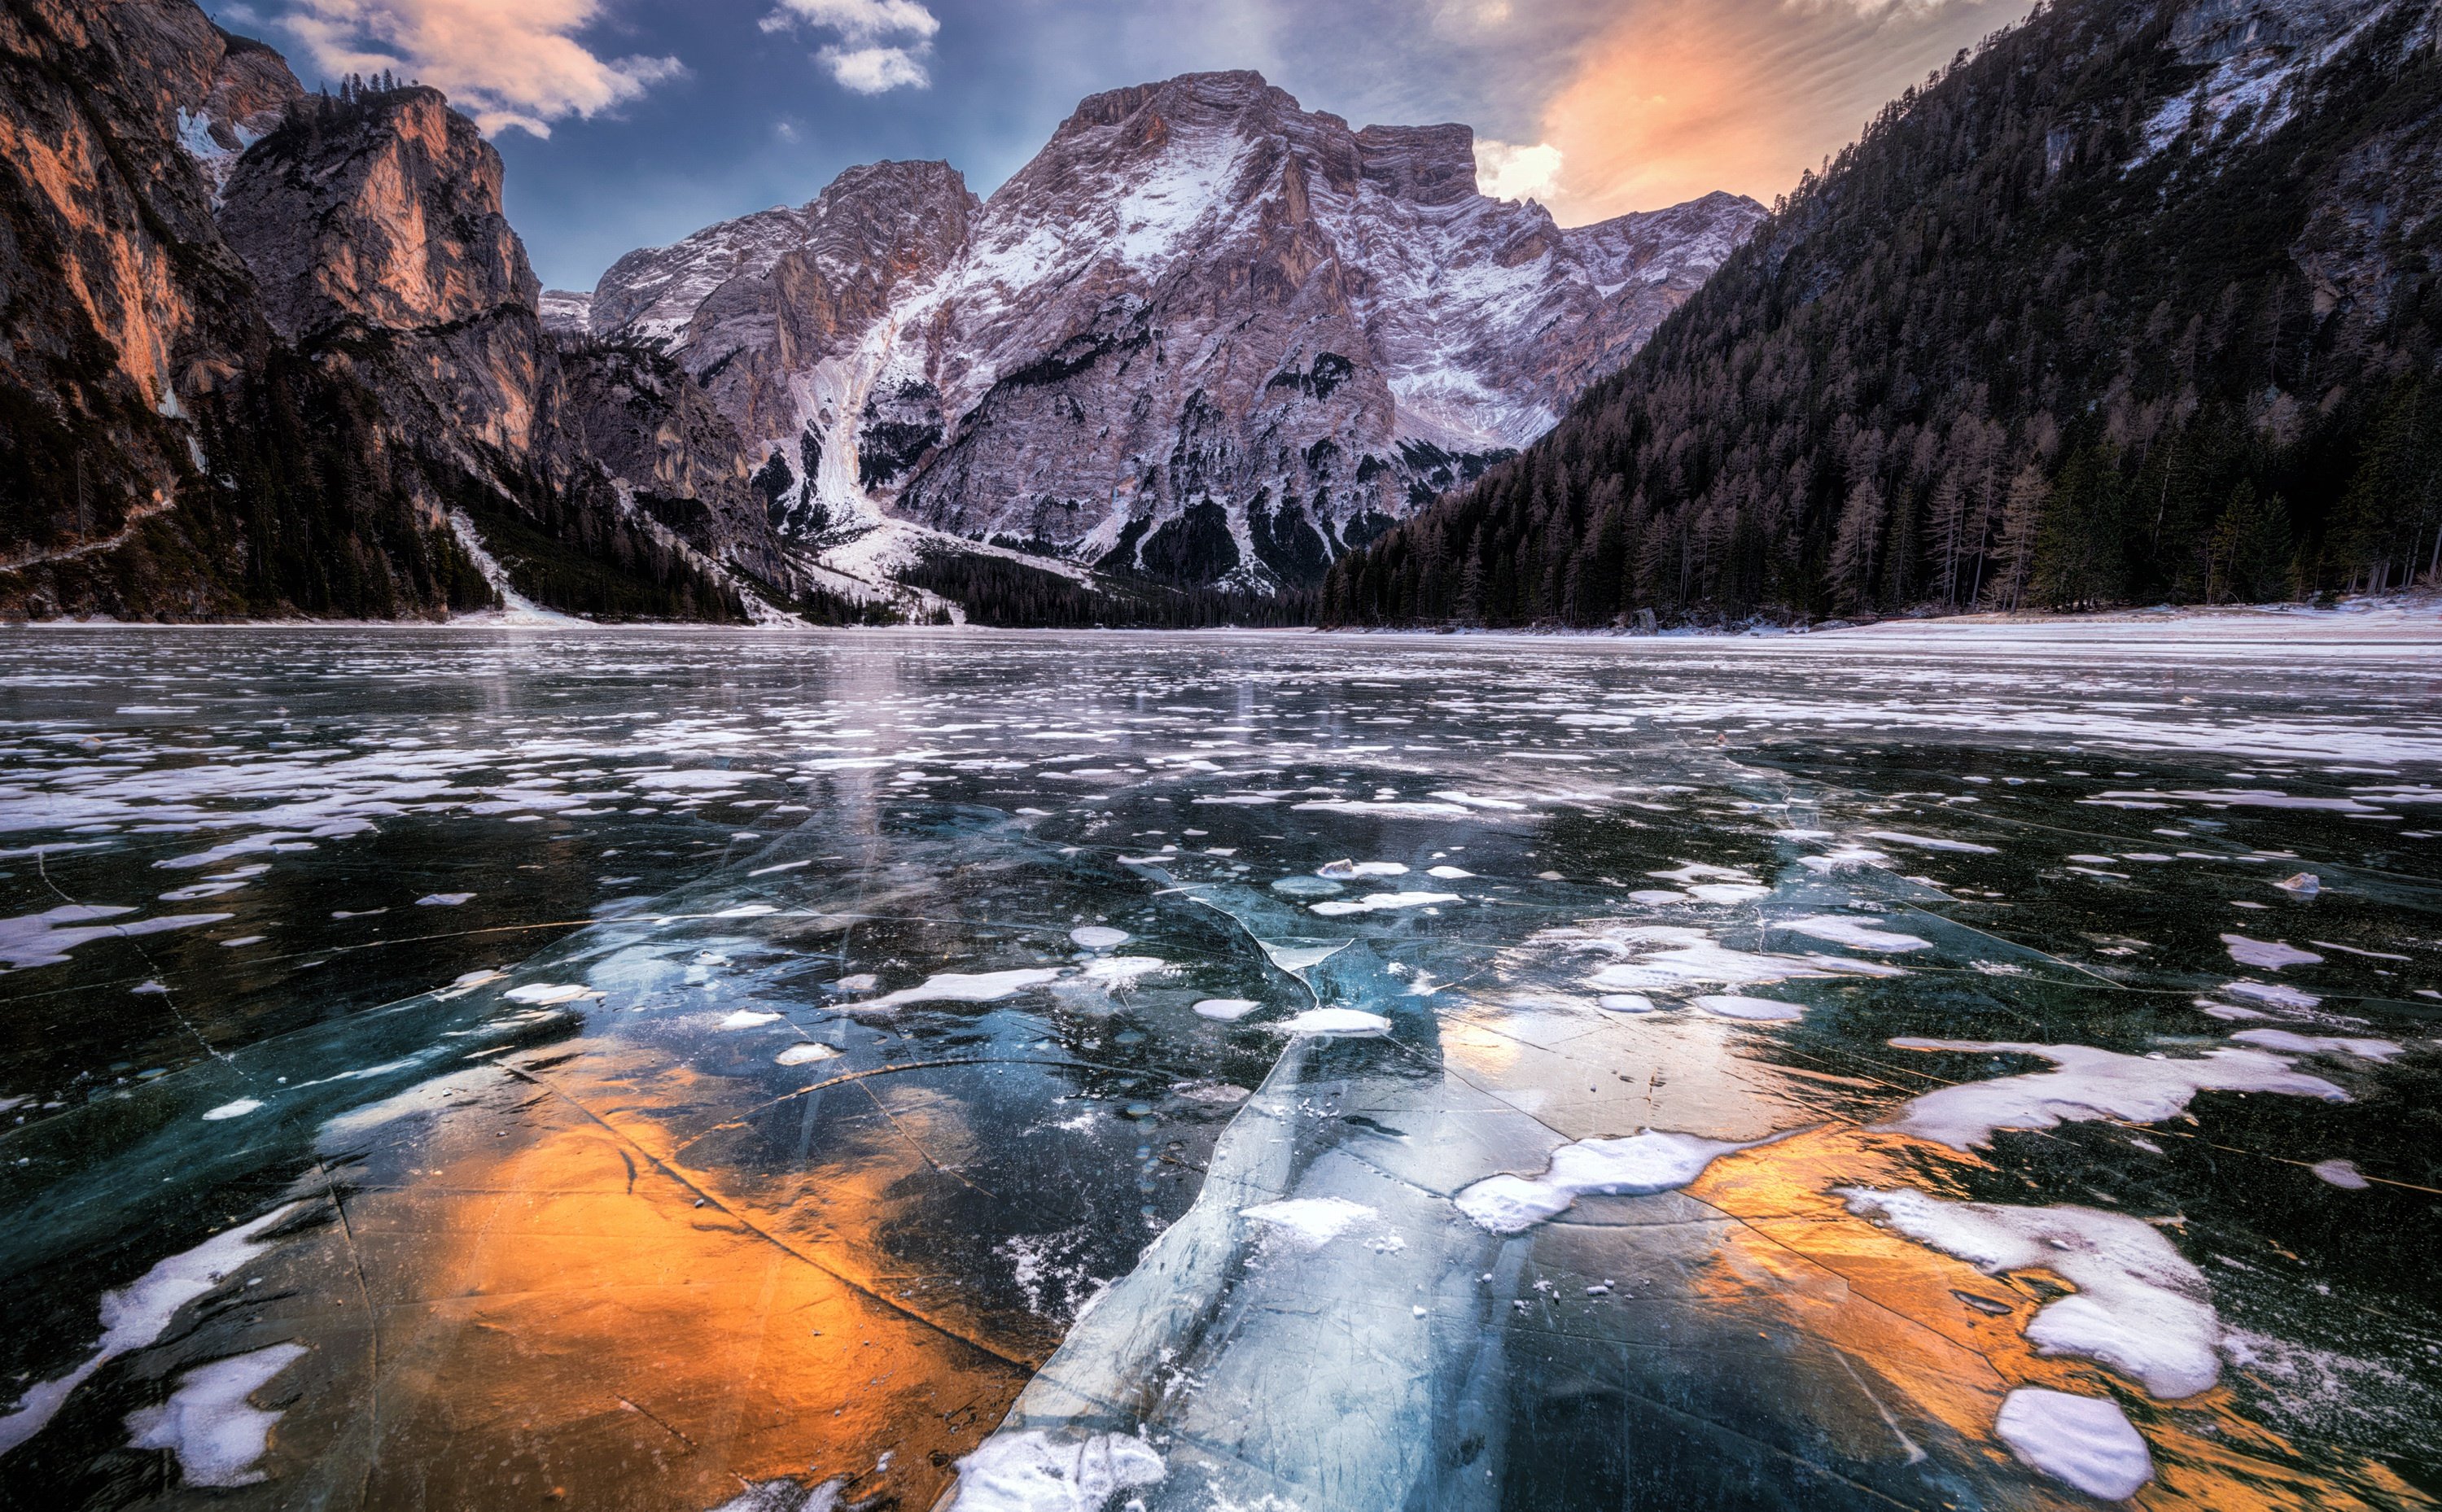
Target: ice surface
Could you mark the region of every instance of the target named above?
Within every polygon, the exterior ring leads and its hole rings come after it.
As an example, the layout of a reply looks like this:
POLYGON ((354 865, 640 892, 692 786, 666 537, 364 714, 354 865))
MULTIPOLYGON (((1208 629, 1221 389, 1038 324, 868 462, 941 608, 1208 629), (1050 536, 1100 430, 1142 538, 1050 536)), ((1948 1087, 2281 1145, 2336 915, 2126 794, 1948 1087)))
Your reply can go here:
POLYGON ((1777 926, 1813 938, 1866 950, 1898 953, 1930 949, 1930 942, 1919 937, 1879 928, 1868 920, 1839 916, 1814 915, 1780 922, 1777 926))
POLYGON ((1337 918, 1382 911, 1421 907, 1463 901, 1457 894, 1414 891, 1394 893, 1374 893, 1356 900, 1332 900, 1307 904, 1308 911, 1326 918, 1337 918))
POLYGON ((2043 1388, 2022 1387, 2010 1393, 1997 1418, 1996 1433, 2022 1462, 2089 1495, 2110 1502, 2130 1498, 2154 1477, 2154 1466, 2145 1443, 2118 1405, 2106 1399, 2075 1395, 2043 1388))
POLYGON ((1477 1225, 1493 1233, 1515 1234, 1568 1211, 1579 1197, 1595 1194, 1646 1194, 1678 1189, 1697 1179, 1713 1160, 1745 1146, 1665 1131, 1648 1131, 1627 1138, 1591 1139, 1565 1145, 1554 1152, 1547 1171, 1538 1177, 1499 1175, 1468 1186, 1455 1198, 1459 1210, 1477 1225))
POLYGON ((1290 1199, 1256 1205, 1240 1210, 1242 1216, 1290 1234, 1308 1248, 1318 1248, 1341 1235, 1358 1223, 1379 1217, 1374 1208, 1338 1197, 1290 1199))
POLYGON ((2075 1206, 2043 1208, 1941 1201, 1917 1191, 1842 1190, 1852 1211, 1880 1218, 1909 1237, 1992 1274, 2049 1270, 2077 1289, 2041 1308, 2027 1327, 2027 1336, 2043 1353, 2086 1358, 2123 1371, 2160 1400, 2181 1399, 2211 1389, 2219 1377, 2219 1324, 2201 1273, 2156 1229, 2138 1218, 2075 1206))
POLYGON ((1088 950, 1106 951, 1123 943, 1131 938, 1127 931, 1103 926, 1080 926, 1069 931, 1069 938, 1077 944, 1088 950))
POLYGON ((162 1406, 140 1409, 127 1415, 131 1448, 173 1449, 186 1485, 231 1487, 259 1484, 267 1477, 254 1467, 266 1450, 270 1431, 282 1413, 253 1407, 248 1398, 307 1352, 301 1344, 281 1343, 194 1368, 182 1375, 169 1399, 162 1406))
POLYGON ((2281 1051, 2303 1054, 2340 1053, 2374 1061, 2384 1061, 2404 1052, 2402 1045, 2391 1041, 2360 1037, 2302 1035, 2291 1031, 2267 1028, 2246 1029, 2232 1034, 2232 1040, 2281 1051))
POLYGON ((1772 1022, 1795 1021, 1804 1016, 1805 1006, 1785 1001, 1735 994, 1704 994, 1691 999, 1696 1006, 1718 1016, 1746 1021, 1772 1022))
POLYGON ((1369 1036, 1388 1033, 1392 1027, 1390 1020, 1380 1015, 1358 1010, 1342 1008, 1319 1008, 1306 1011, 1280 1023, 1277 1028, 1291 1034, 1317 1036, 1369 1036))

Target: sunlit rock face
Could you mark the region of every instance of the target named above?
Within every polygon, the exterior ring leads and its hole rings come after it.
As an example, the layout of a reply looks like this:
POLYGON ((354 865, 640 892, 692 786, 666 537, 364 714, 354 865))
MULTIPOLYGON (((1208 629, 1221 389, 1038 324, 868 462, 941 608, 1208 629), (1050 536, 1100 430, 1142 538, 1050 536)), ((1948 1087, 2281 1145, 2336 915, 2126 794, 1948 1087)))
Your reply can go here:
POLYGON ((849 172, 809 207, 768 210, 622 260, 595 290, 592 330, 667 342, 767 459, 766 494, 795 534, 819 540, 869 524, 886 511, 961 536, 1181 581, 1271 587, 1312 583, 1332 557, 1549 428, 1582 387, 1624 360, 1743 238, 1762 208, 1729 194, 1565 231, 1540 207, 1479 194, 1468 127, 1350 127, 1248 74, 1223 72, 1112 91, 1085 100, 1033 161, 979 206, 944 164, 884 164, 849 172))
POLYGON ((502 163, 497 152, 435 89, 409 88, 372 95, 354 104, 309 107, 243 158, 228 179, 218 216, 222 231, 257 279, 265 316, 279 335, 359 368, 425 442, 479 443, 519 458, 566 465, 558 425, 558 373, 538 317, 539 284, 501 209, 502 163), (374 338, 361 360, 347 352, 349 335, 374 338))

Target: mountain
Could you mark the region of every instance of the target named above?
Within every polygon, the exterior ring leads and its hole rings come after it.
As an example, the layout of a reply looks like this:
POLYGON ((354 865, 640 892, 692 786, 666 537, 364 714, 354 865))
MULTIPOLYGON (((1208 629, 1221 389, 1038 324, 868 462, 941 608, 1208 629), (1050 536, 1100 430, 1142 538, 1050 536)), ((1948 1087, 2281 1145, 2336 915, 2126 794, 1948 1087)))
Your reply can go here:
POLYGON ((1545 431, 1584 386, 1618 364, 1727 256, 1764 211, 1726 194, 1565 231, 1540 208, 1478 193, 1471 133, 1464 126, 1352 128, 1248 74, 1215 72, 1089 97, 1029 165, 981 202, 943 163, 884 163, 848 171, 807 207, 767 210, 618 261, 592 292, 588 328, 597 339, 665 351, 704 389, 756 457, 756 484, 786 535, 814 551, 864 540, 864 560, 903 570, 953 541, 983 543, 1004 563, 1087 564, 1130 577, 1264 592, 1314 585, 1331 560, 1545 431))
POLYGON ((218 29, 190 0, 24 0, 0 10, 0 302, 9 337, 0 348, 0 611, 179 618, 305 615, 433 616, 516 600, 597 615, 738 619, 745 608, 727 574, 635 505, 569 426, 572 403, 522 246, 501 212, 501 158, 435 90, 349 85, 339 99, 306 94, 272 49, 218 29))
POLYGON ((2397 584, 2442 559, 2442 9, 2433 0, 2056 0, 1886 108, 1857 143, 1803 184, 1617 375, 1593 387, 1536 446, 1333 569, 1321 598, 1326 623, 1606 624, 1650 611, 1661 621, 2271 598, 2397 584))

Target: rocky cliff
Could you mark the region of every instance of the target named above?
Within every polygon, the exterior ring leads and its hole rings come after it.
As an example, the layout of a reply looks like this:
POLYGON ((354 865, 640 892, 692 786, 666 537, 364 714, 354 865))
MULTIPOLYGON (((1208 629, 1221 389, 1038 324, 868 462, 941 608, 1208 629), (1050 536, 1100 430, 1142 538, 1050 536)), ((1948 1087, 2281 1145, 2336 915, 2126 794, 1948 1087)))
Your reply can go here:
POLYGON ((515 591, 544 604, 598 614, 736 618, 737 593, 668 531, 636 512, 567 426, 567 393, 521 246, 500 212, 501 159, 435 91, 411 89, 307 97, 274 51, 217 29, 189 0, 21 1, 0 9, 0 612, 201 617, 250 614, 431 615, 500 602, 465 542, 488 545, 515 591))
POLYGON ((1477 192, 1471 133, 1464 126, 1352 129, 1247 73, 1194 75, 1087 99, 1033 161, 980 205, 945 164, 883 164, 849 172, 806 208, 768 210, 619 261, 593 292, 592 330, 663 344, 702 383, 760 460, 756 482, 786 531, 811 546, 852 537, 894 517, 970 539, 1173 581, 1269 588, 1313 584, 1332 558, 1549 428, 1580 388, 1621 361, 1739 243, 1762 209, 1731 195, 1565 231, 1538 205, 1495 201, 1477 192))

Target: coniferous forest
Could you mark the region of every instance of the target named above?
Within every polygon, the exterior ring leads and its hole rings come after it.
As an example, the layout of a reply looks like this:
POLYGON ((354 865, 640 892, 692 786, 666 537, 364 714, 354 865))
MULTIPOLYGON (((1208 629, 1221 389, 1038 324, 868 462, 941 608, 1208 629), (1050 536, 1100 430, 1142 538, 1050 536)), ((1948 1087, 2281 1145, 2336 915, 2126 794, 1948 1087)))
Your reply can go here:
POLYGON ((2116 0, 2059 0, 1888 105, 1854 144, 1801 186, 1623 371, 1594 388, 1545 440, 1333 568, 1320 596, 1324 624, 1612 625, 1650 610, 1661 624, 2136 604, 2258 602, 2400 587, 2442 564, 2442 227, 2434 192, 2442 155, 2442 75, 2432 11, 2384 11, 2320 64, 2301 56, 2297 102, 2230 104, 2211 92, 2219 38, 2178 29, 2177 8, 2116 0))

